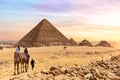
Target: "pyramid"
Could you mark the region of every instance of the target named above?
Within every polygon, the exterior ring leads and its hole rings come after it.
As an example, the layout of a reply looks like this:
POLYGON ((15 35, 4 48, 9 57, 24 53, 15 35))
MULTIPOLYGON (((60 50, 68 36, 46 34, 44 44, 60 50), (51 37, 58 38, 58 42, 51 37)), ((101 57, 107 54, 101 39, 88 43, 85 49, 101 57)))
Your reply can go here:
POLYGON ((111 44, 106 41, 103 40, 101 41, 97 44, 94 46, 99 46, 108 47, 112 47, 111 44))
POLYGON ((82 40, 79 44, 79 46, 87 46, 92 47, 93 45, 87 40, 86 39, 82 40))
POLYGON ((67 38, 59 31, 46 19, 44 19, 37 25, 28 33, 17 43, 17 45, 27 47, 36 47, 43 46, 58 45, 71 45, 71 44, 67 38))
POLYGON ((69 40, 72 45, 78 45, 78 44, 74 39, 70 38, 70 40, 69 40))

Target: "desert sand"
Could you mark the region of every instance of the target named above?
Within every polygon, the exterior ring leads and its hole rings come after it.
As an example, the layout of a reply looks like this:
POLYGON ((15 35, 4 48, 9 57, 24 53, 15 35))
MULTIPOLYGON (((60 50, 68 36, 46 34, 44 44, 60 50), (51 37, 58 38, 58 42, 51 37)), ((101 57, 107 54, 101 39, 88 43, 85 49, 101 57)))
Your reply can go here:
MULTIPOLYGON (((93 62, 101 60, 109 60, 111 56, 118 55, 120 51, 120 49, 116 47, 115 48, 101 47, 85 47, 75 46, 77 47, 68 46, 64 51, 63 46, 50 46, 48 47, 38 47, 28 48, 30 56, 30 61, 33 58, 35 61, 35 68, 36 69, 32 70, 30 65, 29 64, 29 68, 28 72, 22 73, 18 75, 14 75, 13 73, 14 71, 13 58, 13 54, 15 50, 15 48, 5 48, 2 50, 0 50, 0 80, 8 80, 17 77, 21 77, 22 79, 20 80, 29 80, 25 77, 36 73, 37 73, 41 75, 41 70, 47 70, 52 66, 65 66, 80 65, 78 66, 85 65, 89 65, 90 62, 93 62)), ((21 48, 21 51, 23 51, 23 48, 21 48)), ((35 80, 34 78, 30 80, 35 80)))

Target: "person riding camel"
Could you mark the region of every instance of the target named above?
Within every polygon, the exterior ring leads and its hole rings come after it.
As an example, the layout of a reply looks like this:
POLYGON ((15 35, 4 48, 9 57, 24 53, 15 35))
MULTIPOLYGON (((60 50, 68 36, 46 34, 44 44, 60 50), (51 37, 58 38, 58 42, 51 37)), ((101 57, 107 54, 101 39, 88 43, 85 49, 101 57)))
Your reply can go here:
POLYGON ((15 53, 16 51, 16 53, 20 53, 20 46, 17 46, 16 49, 15 53))
POLYGON ((18 56, 22 59, 23 57, 20 51, 20 46, 17 46, 16 49, 15 54, 16 52, 18 56))
POLYGON ((28 53, 27 49, 26 49, 26 52, 25 51, 23 52, 20 51, 20 46, 17 46, 15 52, 14 52, 14 74, 16 74, 16 72, 19 74, 19 68, 20 66, 19 66, 19 63, 21 65, 21 72, 23 72, 26 71, 27 72, 29 66, 29 57, 27 57, 25 54, 27 52, 28 53), (24 52, 25 52, 25 53, 24 52))
POLYGON ((25 47, 24 52, 27 56, 28 57, 30 57, 28 53, 27 47, 26 49, 25 47))

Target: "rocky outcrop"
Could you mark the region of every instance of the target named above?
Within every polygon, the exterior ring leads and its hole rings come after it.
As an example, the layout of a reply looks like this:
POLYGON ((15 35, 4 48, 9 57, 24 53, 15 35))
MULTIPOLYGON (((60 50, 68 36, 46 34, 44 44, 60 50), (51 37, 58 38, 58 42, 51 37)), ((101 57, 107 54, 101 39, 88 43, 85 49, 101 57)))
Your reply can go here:
POLYGON ((104 60, 93 62, 95 63, 90 62, 92 63, 88 66, 79 66, 75 65, 71 67, 56 66, 52 66, 49 70, 45 71, 47 70, 42 70, 41 73, 47 76, 47 75, 51 75, 54 76, 53 79, 50 80, 64 80, 62 79, 67 80, 73 80, 71 79, 78 80, 120 80, 120 62, 116 60, 119 60, 118 59, 118 58, 115 60, 111 60, 103 61, 104 60))

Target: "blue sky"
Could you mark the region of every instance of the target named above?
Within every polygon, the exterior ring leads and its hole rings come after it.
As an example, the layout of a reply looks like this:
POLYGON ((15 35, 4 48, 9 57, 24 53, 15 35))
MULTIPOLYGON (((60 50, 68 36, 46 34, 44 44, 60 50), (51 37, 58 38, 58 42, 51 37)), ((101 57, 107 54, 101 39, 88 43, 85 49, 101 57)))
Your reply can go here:
POLYGON ((92 40, 99 40, 103 39, 108 40, 115 40, 120 41, 120 38, 118 38, 118 35, 120 35, 120 0, 0 0, 0 40, 19 40, 30 30, 35 26, 44 18, 48 19, 54 26, 60 30, 63 34, 69 38, 71 38, 71 37, 78 41, 84 39, 84 38, 92 40), (114 39, 113 37, 114 35, 114 39))

